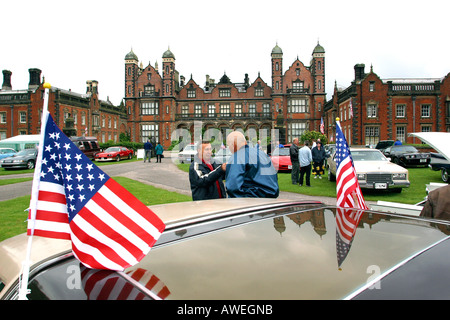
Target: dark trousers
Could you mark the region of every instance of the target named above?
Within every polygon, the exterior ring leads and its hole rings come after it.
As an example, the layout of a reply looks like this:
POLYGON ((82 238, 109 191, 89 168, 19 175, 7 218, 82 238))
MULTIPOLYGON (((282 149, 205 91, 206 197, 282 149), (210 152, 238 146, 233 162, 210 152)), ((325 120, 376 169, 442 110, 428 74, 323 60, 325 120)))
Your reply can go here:
POLYGON ((303 182, 304 176, 306 173, 306 185, 309 186, 310 186, 310 181, 311 169, 311 165, 307 165, 309 166, 301 166, 300 171, 300 175, 299 184, 302 185, 303 185, 303 182))
POLYGON ((298 160, 297 162, 293 161, 292 164, 291 176, 292 184, 298 184, 298 183, 300 168, 298 160))
POLYGON ((155 161, 161 163, 161 159, 162 155, 161 154, 158 154, 156 155, 157 161, 155 161))

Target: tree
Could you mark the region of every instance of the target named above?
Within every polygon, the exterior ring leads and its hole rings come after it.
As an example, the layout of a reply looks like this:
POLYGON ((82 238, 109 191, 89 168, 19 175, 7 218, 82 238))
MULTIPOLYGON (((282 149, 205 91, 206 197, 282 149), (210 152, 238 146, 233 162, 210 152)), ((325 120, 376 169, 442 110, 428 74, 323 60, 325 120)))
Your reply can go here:
POLYGON ((328 141, 327 137, 319 132, 315 131, 304 131, 299 140, 300 140, 300 144, 303 144, 305 140, 306 141, 310 141, 312 143, 313 139, 314 140, 320 139, 322 143, 324 145, 328 143, 328 141))

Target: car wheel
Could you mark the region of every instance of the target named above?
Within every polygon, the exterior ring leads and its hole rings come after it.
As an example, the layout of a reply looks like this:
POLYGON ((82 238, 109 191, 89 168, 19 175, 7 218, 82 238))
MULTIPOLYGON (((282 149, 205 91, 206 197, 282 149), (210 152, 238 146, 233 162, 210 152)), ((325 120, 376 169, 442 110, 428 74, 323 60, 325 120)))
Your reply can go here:
POLYGON ((132 155, 130 153, 128 156, 129 161, 132 157, 132 155))
POLYGON ((27 164, 27 168, 30 169, 34 169, 35 165, 35 162, 32 160, 28 160, 27 164))
POLYGON ((116 157, 116 161, 120 161, 120 156, 119 155, 116 157))
POLYGON ((447 169, 443 168, 441 170, 441 177, 443 182, 448 183, 449 183, 449 177, 447 169))

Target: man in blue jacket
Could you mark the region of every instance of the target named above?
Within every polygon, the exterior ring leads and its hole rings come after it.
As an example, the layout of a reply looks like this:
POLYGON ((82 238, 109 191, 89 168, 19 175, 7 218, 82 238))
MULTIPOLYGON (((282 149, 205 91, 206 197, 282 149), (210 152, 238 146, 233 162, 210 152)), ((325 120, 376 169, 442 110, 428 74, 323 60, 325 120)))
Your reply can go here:
POLYGON ((227 136, 227 145, 232 153, 229 161, 226 166, 226 171, 225 176, 227 193, 229 197, 247 197, 276 198, 279 194, 279 189, 276 171, 272 164, 271 160, 266 153, 258 148, 253 148, 248 146, 243 134, 238 131, 234 131, 227 136))

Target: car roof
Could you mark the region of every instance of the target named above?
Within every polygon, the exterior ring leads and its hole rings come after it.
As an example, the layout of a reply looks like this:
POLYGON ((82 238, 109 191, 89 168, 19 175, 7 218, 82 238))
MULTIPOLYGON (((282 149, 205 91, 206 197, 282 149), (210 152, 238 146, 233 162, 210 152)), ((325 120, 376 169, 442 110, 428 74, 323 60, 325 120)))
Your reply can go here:
MULTIPOLYGON (((234 198, 158 205, 149 207, 166 223, 166 229, 149 254, 137 265, 125 271, 133 271, 139 269, 147 270, 159 278, 170 291, 169 299, 335 299, 346 298, 354 292, 359 292, 367 286, 367 280, 370 276, 369 267, 376 266, 379 274, 384 275, 401 262, 409 259, 427 248, 448 238, 449 230, 448 223, 430 219, 369 211, 363 214, 347 256, 342 259, 336 231, 336 217, 341 214, 340 210, 316 201, 300 201, 278 199, 234 198)), ((26 246, 26 237, 21 235, 0 243, 0 278, 4 279, 4 270, 8 263, 3 256, 15 261, 17 276, 26 246)), ((50 258, 53 254, 62 254, 70 249, 70 241, 57 240, 35 237, 33 241, 33 261, 50 258)))

